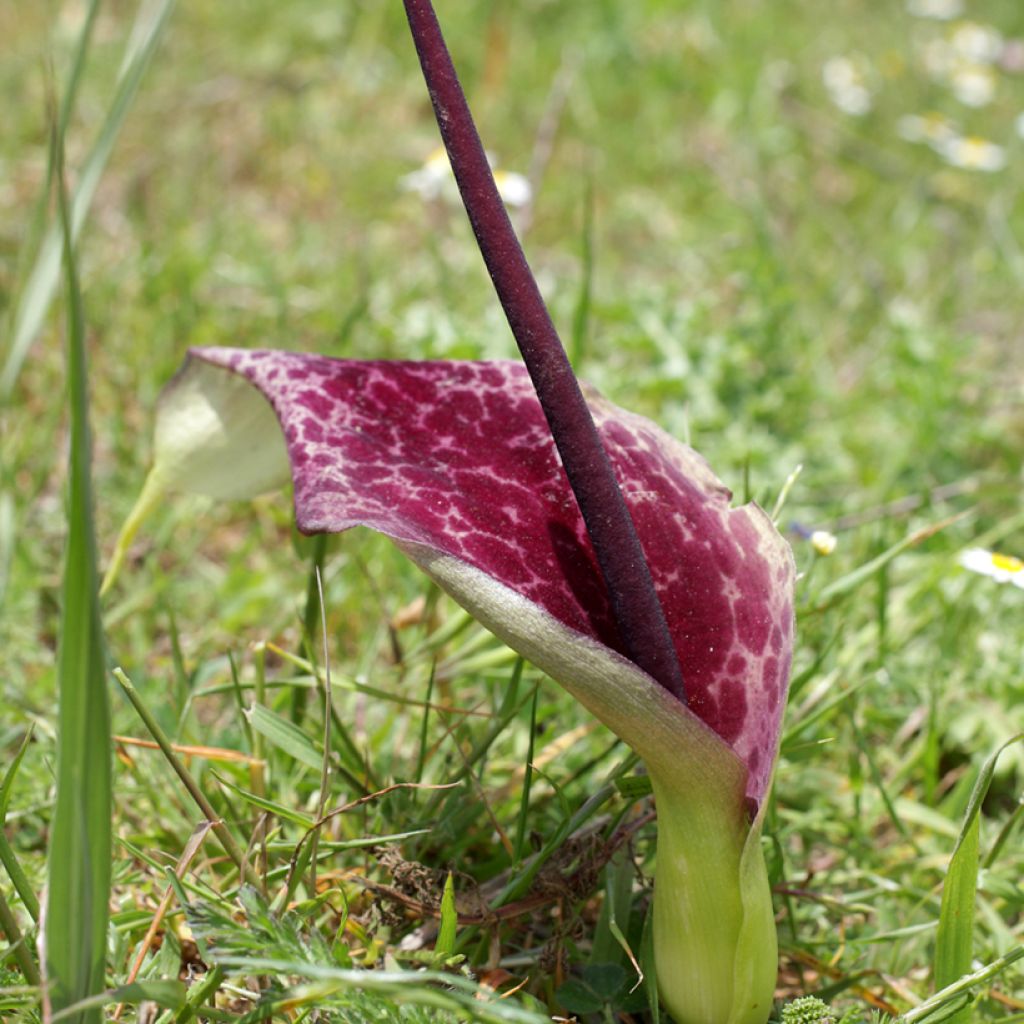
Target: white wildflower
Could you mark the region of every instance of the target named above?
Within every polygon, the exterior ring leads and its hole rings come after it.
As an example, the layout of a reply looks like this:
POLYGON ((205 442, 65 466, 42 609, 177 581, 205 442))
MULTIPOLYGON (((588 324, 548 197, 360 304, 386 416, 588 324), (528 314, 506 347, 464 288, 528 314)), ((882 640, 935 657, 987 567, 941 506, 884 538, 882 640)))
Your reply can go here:
MULTIPOLYGON (((431 153, 421 167, 401 178, 399 184, 404 190, 417 193, 427 201, 445 200, 458 202, 458 192, 446 151, 442 146, 431 153)), ((532 191, 528 180, 521 174, 498 169, 493 172, 501 199, 509 205, 517 207, 527 205, 532 200, 532 191)), ((494 160, 488 153, 488 159, 493 168, 494 160)))
POLYGON ((909 142, 924 143, 935 145, 953 138, 958 134, 952 122, 940 113, 932 111, 921 115, 913 114, 902 116, 897 122, 897 130, 900 136, 909 142))
POLYGON ((872 98, 866 74, 866 63, 862 57, 835 56, 826 61, 822 68, 822 80, 833 103, 843 112, 855 116, 862 116, 872 108, 872 98))
POLYGON ((833 534, 824 530, 816 530, 811 533, 809 540, 812 547, 819 556, 827 556, 833 553, 837 544, 837 537, 833 534))
POLYGON ((964 63, 953 70, 950 79, 950 85, 956 98, 965 105, 977 108, 989 105, 995 94, 997 81, 993 70, 988 65, 964 63))
POLYGON ((960 17, 963 12, 963 5, 962 0, 907 0, 907 10, 913 16, 938 20, 950 20, 960 17))
POLYGON ((950 44, 955 54, 964 61, 979 64, 993 63, 998 60, 1002 52, 1004 43, 1001 34, 992 26, 971 22, 962 22, 956 26, 950 36, 950 44))
POLYGON ((961 169, 994 172, 1002 170, 1006 165, 1006 154, 1003 147, 988 140, 975 136, 956 136, 940 142, 934 147, 947 163, 961 169))
POLYGON ((499 170, 494 171, 494 176, 499 192, 504 202, 512 207, 522 207, 530 203, 532 199, 532 191, 529 181, 524 175, 514 172, 499 170))
POLYGON ((1024 562, 1015 557, 979 548, 963 550, 958 559, 959 564, 970 571, 990 577, 1000 583, 1010 583, 1024 590, 1024 562))

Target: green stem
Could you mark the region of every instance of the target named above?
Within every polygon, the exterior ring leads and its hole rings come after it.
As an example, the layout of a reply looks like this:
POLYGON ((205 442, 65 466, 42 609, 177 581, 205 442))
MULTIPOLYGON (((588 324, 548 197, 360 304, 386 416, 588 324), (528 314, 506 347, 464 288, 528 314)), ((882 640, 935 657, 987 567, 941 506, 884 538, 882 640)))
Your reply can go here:
POLYGON ((722 807, 718 800, 686 790, 652 772, 651 776, 658 813, 658 843, 654 896, 654 944, 659 992, 677 1024, 764 1024, 770 1013, 777 972, 777 941, 770 889, 760 844, 761 818, 750 826, 741 807, 722 807))
POLYGON ((33 959, 28 946, 19 928, 13 912, 0 892, 0 929, 5 935, 11 947, 10 951, 14 956, 28 984, 38 987, 42 983, 38 968, 33 959))
POLYGON ((1008 953, 976 971, 962 977, 899 1018, 897 1024, 915 1024, 933 1014, 957 997, 968 992, 972 988, 985 982, 996 976, 1017 961, 1024 958, 1024 946, 1017 946, 1008 953))
POLYGON ((14 851, 1 828, 0 831, 0 861, 3 865, 27 911, 37 925, 40 915, 40 908, 38 900, 26 875, 14 851))

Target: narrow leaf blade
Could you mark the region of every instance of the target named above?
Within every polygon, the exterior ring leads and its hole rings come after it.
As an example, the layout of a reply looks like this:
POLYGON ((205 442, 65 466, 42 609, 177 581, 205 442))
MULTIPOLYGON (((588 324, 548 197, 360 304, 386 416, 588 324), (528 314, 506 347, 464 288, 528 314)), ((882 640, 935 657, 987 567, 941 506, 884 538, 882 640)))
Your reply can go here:
POLYGON ((246 714, 253 730, 281 750, 302 764, 318 771, 322 768, 323 754, 300 728, 262 705, 256 703, 246 714))
MULTIPOLYGON (((63 230, 64 262, 68 293, 67 366, 71 432, 67 513, 68 531, 62 591, 62 609, 58 664, 59 703, 57 753, 57 787, 49 850, 47 905, 44 922, 44 965, 48 1011, 61 1011, 103 990, 104 984, 108 903, 111 879, 111 742, 104 644, 98 597, 97 561, 93 511, 84 316, 73 247, 70 216, 63 188, 62 139, 54 139, 57 150, 59 212, 63 230)), ((101 1010, 89 1007, 67 1017, 76 1024, 100 1024, 101 1010)))
POLYGON ((454 954, 456 941, 457 921, 453 875, 449 872, 444 885, 440 907, 440 926, 435 945, 435 953, 444 956, 450 956, 454 954))

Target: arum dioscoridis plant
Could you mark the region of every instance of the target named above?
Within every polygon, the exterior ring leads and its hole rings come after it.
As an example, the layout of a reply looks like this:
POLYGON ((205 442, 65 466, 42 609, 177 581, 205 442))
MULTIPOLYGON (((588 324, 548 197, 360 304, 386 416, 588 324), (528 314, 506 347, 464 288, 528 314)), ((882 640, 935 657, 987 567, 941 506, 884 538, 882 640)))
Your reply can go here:
POLYGON ((777 749, 792 652, 794 567, 788 546, 758 506, 729 507, 730 495, 699 455, 645 419, 621 410, 576 381, 506 214, 429 0, 405 0, 406 12, 449 158, 484 259, 525 362, 347 361, 289 352, 214 348, 193 350, 160 400, 155 431, 155 461, 142 494, 119 539, 110 579, 142 518, 170 489, 227 499, 250 497, 293 480, 296 521, 302 532, 338 532, 360 524, 383 533, 494 633, 560 683, 644 758, 659 811, 654 903, 654 940, 659 992, 678 1024, 763 1024, 770 1013, 777 959, 773 909, 759 837, 777 749))

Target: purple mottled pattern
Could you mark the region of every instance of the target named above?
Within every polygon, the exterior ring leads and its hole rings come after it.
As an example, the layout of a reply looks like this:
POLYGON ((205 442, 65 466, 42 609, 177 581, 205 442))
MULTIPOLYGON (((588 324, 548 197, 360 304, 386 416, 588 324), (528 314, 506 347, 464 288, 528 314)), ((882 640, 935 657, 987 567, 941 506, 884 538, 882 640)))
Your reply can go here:
MULTIPOLYGON (((362 524, 400 541, 425 545, 469 563, 543 607, 560 622, 621 652, 621 646, 586 532, 527 373, 514 362, 389 362, 346 361, 279 351, 203 349, 192 355, 242 374, 267 397, 282 424, 291 461, 298 527, 305 532, 337 532, 362 524)), ((729 508, 730 495, 700 456, 644 418, 625 412, 589 390, 587 396, 641 539, 682 666, 691 710, 736 751, 748 768, 748 794, 758 801, 766 790, 775 755, 789 674, 793 635, 793 565, 789 548, 756 506, 729 508)))

